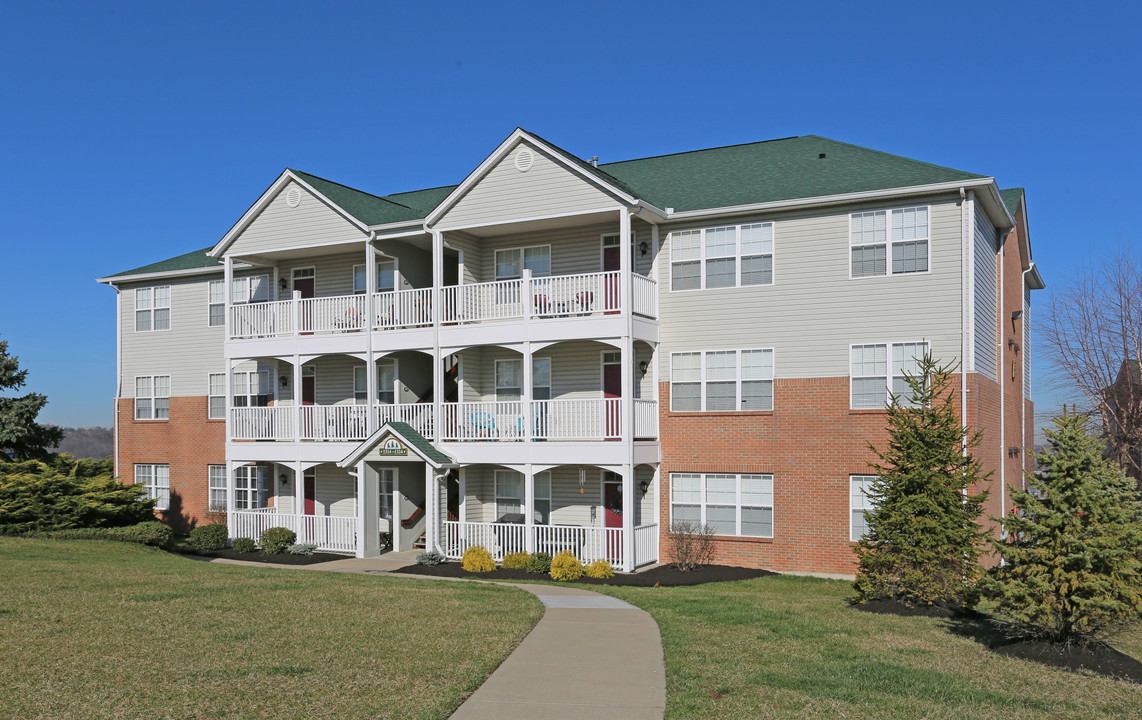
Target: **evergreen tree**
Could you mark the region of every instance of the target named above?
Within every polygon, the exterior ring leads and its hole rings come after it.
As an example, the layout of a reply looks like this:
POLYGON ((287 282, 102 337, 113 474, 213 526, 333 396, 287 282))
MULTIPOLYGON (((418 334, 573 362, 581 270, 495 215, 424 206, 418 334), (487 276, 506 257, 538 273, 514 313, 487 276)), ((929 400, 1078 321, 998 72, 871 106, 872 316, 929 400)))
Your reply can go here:
MULTIPOLYGON (((0 397, 0 452, 9 452, 15 459, 44 458, 49 454, 47 448, 57 448, 63 437, 63 429, 56 427, 36 424, 37 415, 47 403, 47 397, 38 393, 31 393, 18 398, 0 397)), ((26 382, 27 370, 20 370, 18 357, 8 355, 8 341, 0 341, 0 391, 20 389, 26 382)))
POLYGON ((53 458, 52 465, 41 461, 0 462, 0 534, 16 534, 25 532, 79 528, 127 526, 154 519, 153 508, 156 501, 147 498, 143 486, 136 484, 124 485, 111 476, 110 462, 85 460, 74 461, 66 457, 53 458))
POLYGON ((907 399, 893 394, 888 410, 889 438, 885 451, 869 445, 880 461, 872 465, 878 477, 868 494, 874 508, 866 514, 868 530, 858 543, 859 570, 854 586, 858 602, 881 599, 897 600, 906 604, 952 608, 969 607, 975 603, 974 583, 979 573, 978 557, 987 532, 977 523, 987 492, 972 492, 989 478, 969 450, 980 443, 980 435, 963 428, 954 404, 952 365, 941 366, 928 354, 916 360, 918 372, 906 376, 910 392, 907 399))
POLYGON ((1048 450, 1033 454, 1041 469, 1041 476, 1027 474, 1029 490, 1012 490, 1013 508, 1003 520, 1008 536, 993 543, 1004 561, 983 584, 984 592, 996 601, 1000 616, 1010 622, 1016 632, 1062 643, 1087 642, 1140 618, 1142 611, 1142 507, 1133 482, 1106 454, 1103 440, 1086 432, 1087 416, 1054 418, 1055 428, 1047 431, 1048 450))

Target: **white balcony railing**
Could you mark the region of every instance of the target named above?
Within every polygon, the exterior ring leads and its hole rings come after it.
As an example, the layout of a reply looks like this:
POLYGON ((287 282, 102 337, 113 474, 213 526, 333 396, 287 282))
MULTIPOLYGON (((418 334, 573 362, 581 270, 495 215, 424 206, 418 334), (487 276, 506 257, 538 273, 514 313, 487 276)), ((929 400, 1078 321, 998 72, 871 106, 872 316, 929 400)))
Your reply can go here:
POLYGON ((360 331, 366 327, 365 300, 363 295, 340 296, 299 299, 298 306, 299 332, 303 334, 360 331))
POLYGON ((524 426, 523 401, 491 401, 489 402, 463 402, 443 404, 443 419, 441 431, 441 439, 451 441, 503 440, 521 440, 524 436, 524 426))
MULTIPOLYGON (((366 405, 303 405, 298 411, 300 433, 294 433, 294 406, 252 407, 230 408, 231 428, 231 440, 318 441, 361 441, 369 436, 366 405)), ((374 429, 391 420, 406 422, 427 438, 433 438, 432 404, 407 404, 381 405, 373 405, 374 429)))
POLYGON ((300 409, 300 440, 359 441, 368 437, 367 422, 367 407, 363 405, 303 405, 300 409))
POLYGON ((296 533, 298 543, 314 543, 321 552, 356 553, 357 517, 302 515, 276 512, 275 508, 234 511, 230 519, 230 538, 250 538, 258 541, 263 531, 272 527, 284 527, 296 533))
POLYGON ((230 338, 243 338, 274 337, 293 334, 293 300, 238 304, 230 306, 230 338))
POLYGON ((632 283, 633 310, 634 314, 641 315, 653 319, 657 319, 657 284, 655 280, 634 272, 631 277, 632 283))
MULTIPOLYGON (((546 552, 552 555, 569 549, 585 564, 604 558, 616 566, 623 564, 623 528, 613 528, 552 525, 533 525, 530 546, 537 552, 546 552)), ((509 554, 527 551, 529 545, 526 525, 511 523, 484 523, 444 521, 441 546, 445 556, 451 559, 459 559, 469 547, 480 545, 489 551, 498 562, 509 554)), ((636 565, 657 561, 657 525, 636 527, 636 565), (655 534, 653 543, 647 535, 650 527, 655 534), (642 530, 642 552, 637 546, 642 530)))
POLYGON ((450 324, 468 322, 522 318, 524 314, 524 307, 522 301, 522 291, 523 281, 518 279, 444 287, 441 289, 443 310, 441 321, 450 324))
POLYGON ((654 400, 634 399, 635 426, 634 434, 637 439, 652 439, 658 437, 658 402, 654 400))
POLYGON ((375 330, 431 326, 433 322, 432 313, 432 302, 433 292, 431 288, 422 288, 388 292, 374 294, 375 330))
POLYGON ((534 418, 533 435, 536 439, 563 440, 572 439, 593 440, 621 438, 621 423, 622 403, 621 398, 601 399, 573 399, 533 401, 532 405, 534 418))
POLYGON ((531 314, 535 316, 571 316, 592 314, 598 312, 616 313, 621 309, 621 295, 619 283, 619 272, 612 272, 536 277, 531 277, 528 297, 531 303, 531 314))
POLYGON ((294 439, 293 416, 293 408, 288 406, 276 406, 272 407, 235 407, 230 409, 231 417, 230 435, 232 440, 272 440, 281 441, 294 439))
POLYGON ((406 423, 426 438, 433 439, 433 405, 429 403, 410 403, 408 404, 390 404, 374 405, 375 421, 375 427, 379 428, 386 422, 394 421, 406 423))

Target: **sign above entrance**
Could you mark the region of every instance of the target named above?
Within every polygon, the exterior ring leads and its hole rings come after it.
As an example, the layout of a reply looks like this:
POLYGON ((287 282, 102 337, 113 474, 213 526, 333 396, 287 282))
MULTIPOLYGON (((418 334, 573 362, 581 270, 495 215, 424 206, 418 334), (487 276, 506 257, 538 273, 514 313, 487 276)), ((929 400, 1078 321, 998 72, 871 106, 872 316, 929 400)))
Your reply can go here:
POLYGON ((395 438, 389 437, 377 450, 378 454, 388 456, 408 456, 408 449, 395 438))

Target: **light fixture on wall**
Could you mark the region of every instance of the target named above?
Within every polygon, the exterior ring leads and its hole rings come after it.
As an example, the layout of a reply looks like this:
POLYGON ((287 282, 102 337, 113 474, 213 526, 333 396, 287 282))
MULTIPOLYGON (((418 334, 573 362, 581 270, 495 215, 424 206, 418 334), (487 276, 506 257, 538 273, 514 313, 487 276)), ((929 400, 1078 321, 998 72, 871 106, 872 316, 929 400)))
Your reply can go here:
POLYGON ((285 292, 288 288, 288 281, 285 277, 279 278, 279 287, 282 292, 285 292))
POLYGON ((1011 318, 1013 321, 1021 318, 1023 314, 1023 310, 1016 310, 1011 312, 1011 318))
POLYGON ((639 483, 639 487, 641 491, 644 495, 649 491, 650 481, 644 480, 639 483))
POLYGON ((641 374, 645 375, 649 367, 648 362, 644 360, 639 362, 638 367, 641 374))
POLYGON ((646 241, 639 242, 640 255, 644 256, 648 253, 649 245, 646 241))
POLYGON ((287 375, 284 374, 279 377, 279 383, 282 389, 288 388, 289 380, 287 375))
POLYGON ((289 476, 285 473, 281 473, 279 477, 279 485, 284 488, 288 486, 289 476))

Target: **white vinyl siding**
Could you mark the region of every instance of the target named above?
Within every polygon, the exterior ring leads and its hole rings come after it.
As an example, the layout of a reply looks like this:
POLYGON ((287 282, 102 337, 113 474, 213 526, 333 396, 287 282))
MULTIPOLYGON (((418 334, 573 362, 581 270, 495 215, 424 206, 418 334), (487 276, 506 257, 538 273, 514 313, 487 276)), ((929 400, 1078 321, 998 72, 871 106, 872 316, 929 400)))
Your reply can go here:
POLYGON ((223 512, 227 510, 227 481, 225 465, 208 465, 208 511, 213 512, 223 512))
POLYGON ((135 332, 143 332, 169 330, 171 326, 171 285, 140 288, 135 289, 135 332))
POLYGON ((215 280, 209 282, 208 291, 208 325, 212 327, 223 326, 225 323, 225 280, 215 280))
POLYGON ((170 485, 169 464, 136 464, 134 468, 135 472, 135 482, 143 485, 146 493, 145 497, 157 500, 155 508, 161 510, 169 509, 170 499, 170 485))
POLYGON ((856 409, 882 409, 889 403, 893 393, 899 397, 901 404, 905 404, 912 393, 906 378, 907 374, 915 375, 919 370, 918 360, 928 351, 927 342, 907 342, 851 345, 850 353, 851 408, 856 409))
POLYGON ((269 467, 261 465, 247 465, 235 468, 235 496, 234 505, 236 510, 245 510, 266 507, 268 500, 269 467))
POLYGON ((773 538, 773 474, 691 473, 672 473, 670 477, 671 495, 671 520, 696 522, 711 527, 717 535, 729 535, 773 538))
POLYGON ((208 419, 224 419, 226 411, 225 382, 225 373, 210 373, 208 380, 208 419))
POLYGON ((850 479, 850 541, 857 542, 867 531, 866 512, 872 509, 873 505, 869 499, 868 493, 877 476, 869 475, 852 475, 850 479))
POLYGON ((998 345, 1000 338, 997 322, 998 306, 998 283, 997 234, 982 208, 977 203, 975 212, 974 263, 973 281, 974 361, 974 371, 993 380, 999 380, 999 360, 998 345))
POLYGON ((671 353, 671 410, 676 412, 773 410, 774 351, 770 349, 750 349, 671 353))
POLYGON ((169 419, 169 403, 171 384, 171 378, 168 374, 167 375, 141 376, 135 378, 135 420, 164 420, 169 419))
POLYGON ((1031 346, 1031 312, 1030 289, 1024 290, 1024 302, 1023 306, 1024 312, 1022 319, 1022 337, 1021 352, 1023 356, 1023 374, 1024 398, 1030 398, 1031 392, 1031 356, 1030 352, 1031 346))
POLYGON ((902 274, 929 271, 929 241, 930 237, 929 208, 925 206, 857 213, 850 214, 850 234, 851 278, 902 274))
POLYGON ((705 228, 675 232, 670 234, 670 286, 672 291, 725 288, 756 285, 769 285, 773 283, 773 223, 752 224, 705 228))
POLYGON ((261 251, 296 246, 310 247, 321 244, 354 240, 365 240, 367 233, 349 222, 346 218, 296 183, 288 181, 277 195, 270 200, 266 206, 239 234, 226 253, 234 255, 256 254, 261 251), (297 207, 289 207, 285 197, 293 188, 301 193, 301 201, 297 207))

